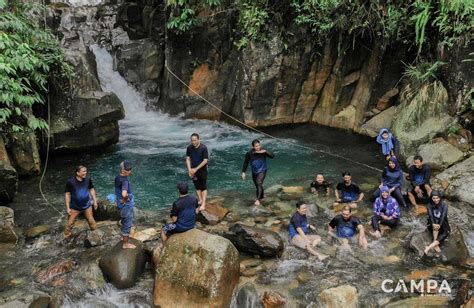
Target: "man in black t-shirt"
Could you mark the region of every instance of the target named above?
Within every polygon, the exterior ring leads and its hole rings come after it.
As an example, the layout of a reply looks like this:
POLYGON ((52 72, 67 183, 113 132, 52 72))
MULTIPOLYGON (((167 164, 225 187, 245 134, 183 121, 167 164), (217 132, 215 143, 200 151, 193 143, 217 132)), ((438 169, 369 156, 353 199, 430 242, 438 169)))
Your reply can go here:
POLYGON ((207 197, 207 178, 208 174, 207 167, 209 159, 208 150, 206 146, 200 142, 200 136, 196 133, 191 134, 191 144, 187 147, 186 154, 186 164, 188 171, 188 175, 192 178, 195 188, 196 188, 200 206, 199 209, 201 211, 205 210, 206 201, 207 197))
POLYGON ((65 200, 66 210, 69 216, 64 233, 65 238, 71 237, 73 227, 76 219, 79 214, 83 213, 88 223, 91 230, 95 230, 97 226, 93 216, 92 204, 96 210, 98 205, 97 202, 96 193, 91 179, 87 177, 87 167, 80 165, 76 169, 76 174, 66 182, 65 193, 65 200))
POLYGON ((348 203, 351 208, 357 208, 357 203, 362 201, 364 196, 360 189, 358 185, 353 182, 350 172, 346 171, 342 173, 343 181, 337 185, 335 192, 336 200, 334 205, 341 203, 348 203))
POLYGON ((317 174, 313 182, 312 181, 310 185, 311 191, 312 193, 318 196, 329 196, 331 183, 325 181, 324 176, 321 174, 317 174))
POLYGON ((330 221, 328 229, 330 233, 336 231, 336 235, 341 241, 343 246, 350 248, 349 243, 349 239, 353 238, 358 231, 358 243, 361 248, 367 249, 367 241, 365 235, 365 231, 363 226, 360 221, 357 217, 352 216, 352 210, 350 206, 346 205, 342 210, 341 214, 337 215, 330 221))

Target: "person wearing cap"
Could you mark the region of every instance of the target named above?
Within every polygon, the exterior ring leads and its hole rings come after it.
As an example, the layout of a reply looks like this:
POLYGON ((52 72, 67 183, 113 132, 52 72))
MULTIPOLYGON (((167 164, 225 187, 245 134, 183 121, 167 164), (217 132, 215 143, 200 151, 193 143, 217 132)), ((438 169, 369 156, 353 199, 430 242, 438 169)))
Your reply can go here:
POLYGON ((115 177, 115 194, 116 204, 120 210, 121 222, 121 232, 123 245, 121 246, 125 249, 133 249, 137 247, 133 244, 129 243, 129 238, 134 216, 134 196, 131 185, 129 181, 129 177, 132 172, 132 167, 129 161, 126 160, 120 163, 120 174, 115 177))
POLYGON ((424 248, 424 254, 427 255, 431 249, 434 249, 437 253, 441 253, 440 244, 442 243, 447 239, 450 234, 451 230, 450 226, 448 222, 448 207, 446 203, 442 201, 442 194, 438 191, 432 191, 431 196, 431 201, 428 206, 428 217, 427 228, 430 232, 433 238, 433 242, 429 245, 424 248))
POLYGON ((393 228, 397 226, 399 222, 400 216, 400 209, 398 203, 394 197, 390 196, 390 190, 387 186, 383 186, 380 189, 381 193, 380 197, 376 198, 374 204, 374 208, 373 215, 371 221, 372 227, 374 231, 373 235, 380 239, 381 235, 379 224, 382 224, 393 228))
POLYGON ((191 134, 191 144, 187 147, 186 152, 186 164, 189 176, 192 180, 196 190, 199 201, 200 206, 199 210, 204 212, 206 203, 207 195, 207 184, 208 172, 207 168, 209 159, 208 150, 206 146, 201 143, 199 135, 196 133, 191 134))
POLYGON ((192 195, 188 195, 188 184, 185 182, 177 182, 177 189, 179 194, 179 198, 173 203, 170 215, 172 222, 164 225, 161 231, 161 237, 164 243, 173 233, 181 233, 193 229, 195 226, 196 219, 196 215, 198 211, 199 204, 198 203, 198 199, 192 195))
POLYGON ((97 202, 96 193, 91 179, 87 177, 87 168, 80 164, 76 169, 75 176, 70 178, 66 183, 65 192, 65 197, 66 211, 69 216, 64 233, 65 238, 69 238, 72 234, 72 230, 77 216, 82 213, 85 217, 91 230, 97 229, 97 225, 93 216, 92 204, 96 210, 98 206, 97 202))

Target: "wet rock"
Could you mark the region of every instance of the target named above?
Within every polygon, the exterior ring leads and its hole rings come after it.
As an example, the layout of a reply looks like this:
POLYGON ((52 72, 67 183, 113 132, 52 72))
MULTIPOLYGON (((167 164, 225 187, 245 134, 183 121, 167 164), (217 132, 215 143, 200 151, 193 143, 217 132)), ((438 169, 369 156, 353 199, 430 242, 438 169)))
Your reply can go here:
POLYGON ((143 242, 159 237, 161 229, 155 228, 148 228, 143 230, 134 232, 131 236, 133 238, 143 242))
POLYGON ((105 252, 99 261, 99 265, 106 280, 112 283, 116 287, 120 289, 132 287, 136 282, 136 281, 142 273, 144 269, 146 258, 142 243, 134 239, 130 239, 130 243, 138 246, 134 249, 123 249, 121 240, 114 247, 105 252))
POLYGON ((390 303, 383 307, 392 308, 416 307, 445 307, 449 301, 449 297, 443 296, 418 296, 405 299, 394 302, 390 303))
POLYGON ((303 186, 287 186, 282 188, 282 193, 285 194, 290 195, 293 197, 301 196, 304 193, 305 189, 303 186))
POLYGON ((232 242, 236 247, 240 251, 267 257, 272 257, 281 255, 284 247, 283 241, 279 235, 275 232, 259 228, 248 226, 238 223, 231 226, 228 232, 223 235, 232 242))
POLYGON ((472 156, 467 159, 445 170, 441 173, 436 176, 436 180, 440 181, 445 182, 445 194, 447 197, 462 201, 467 203, 472 206, 474 206, 474 195, 472 192, 472 187, 474 187, 474 173, 471 171, 474 170, 474 156, 472 156))
POLYGON ((384 262, 389 263, 397 263, 401 261, 399 257, 394 255, 388 255, 390 256, 385 256, 384 258, 384 262))
POLYGON ((82 294, 88 290, 97 290, 105 286, 106 282, 96 259, 84 264, 80 264, 74 272, 68 277, 69 279, 66 285, 70 290, 72 294, 82 294))
POLYGON ((29 307, 40 308, 48 308, 51 302, 51 298, 48 294, 44 293, 34 290, 23 290, 15 289, 5 294, 4 292, 0 297, 0 307, 11 308, 29 307))
POLYGON ((433 276, 434 272, 429 270, 417 270, 410 273, 410 274, 405 276, 404 279, 405 282, 408 282, 412 280, 425 280, 433 276))
MULTIPOLYGON (((468 257, 468 249, 465 245, 460 232, 459 228, 455 225, 451 224, 452 231, 450 235, 441 245, 441 253, 445 258, 445 262, 452 264, 463 264, 468 257)), ((410 247, 415 250, 418 254, 422 255, 425 248, 428 245, 432 242, 432 237, 427 230, 421 233, 415 234, 412 237, 410 241, 410 247)), ((429 256, 433 256, 433 252, 431 250, 429 256)))
POLYGON ((269 195, 275 194, 281 191, 283 187, 282 185, 277 184, 265 189, 265 193, 269 195))
POLYGON ((41 225, 33 227, 32 227, 25 230, 24 233, 25 237, 28 239, 36 238, 37 237, 47 232, 51 229, 51 226, 49 225, 41 225))
POLYGON ((239 213, 234 212, 230 211, 224 218, 224 220, 230 223, 232 223, 240 221, 241 217, 239 213))
POLYGON ((260 266, 263 262, 259 259, 246 259, 248 260, 244 260, 241 262, 239 263, 242 265, 246 268, 251 268, 260 266))
POLYGON ((278 293, 273 291, 265 291, 263 295, 262 296, 261 302, 262 302, 264 308, 281 308, 285 306, 286 301, 284 297, 278 293))
POLYGON ((0 226, 9 225, 14 225, 14 210, 11 208, 3 206, 0 206, 0 226))
POLYGON ((0 137, 0 204, 6 204, 13 200, 18 188, 18 176, 16 171, 12 165, 7 152, 3 138, 4 137, 0 137))
POLYGON ((94 247, 102 245, 105 243, 105 233, 101 229, 97 229, 95 230, 90 230, 86 231, 87 233, 86 240, 85 238, 84 245, 87 247, 94 247))
POLYGON ((246 283, 238 289, 237 294, 233 303, 230 307, 238 308, 242 307, 249 308, 262 308, 263 306, 260 299, 254 284, 250 283, 246 283))
POLYGON ((224 201, 223 197, 218 199, 210 200, 206 205, 206 210, 199 212, 196 218, 201 223, 209 225, 215 225, 222 221, 229 211, 228 209, 222 206, 224 201))
POLYGON ((307 211, 306 216, 310 218, 312 217, 316 217, 318 214, 319 213, 318 208, 315 204, 307 204, 307 211))
POLYGON ((255 223, 259 224, 263 224, 267 222, 268 219, 266 217, 260 216, 258 216, 254 218, 255 223))
POLYGON ((348 285, 344 285, 333 288, 327 289, 321 292, 318 297, 321 307, 331 308, 346 307, 354 307, 354 308, 358 306, 358 296, 357 289, 352 286, 348 285))
POLYGON ((0 243, 9 243, 16 244, 18 240, 18 237, 14 229, 14 210, 8 207, 0 206, 0 243))
POLYGON ((393 106, 379 113, 371 118, 366 122, 359 128, 358 132, 366 135, 372 137, 376 137, 381 128, 387 127, 391 127, 394 118, 397 113, 397 107, 393 106))
POLYGON ((211 213, 206 210, 207 211, 202 211, 197 214, 196 216, 196 220, 206 225, 217 225, 220 221, 219 217, 211 213))
POLYGON ((259 216, 257 215, 264 216, 271 216, 272 214, 272 212, 268 209, 262 206, 252 206, 251 211, 254 216, 259 216))
POLYGON ((120 214, 120 212, 117 206, 113 203, 108 202, 106 199, 100 199, 102 200, 98 200, 98 207, 97 209, 93 209, 93 214, 95 221, 114 220, 119 220, 121 219, 120 214))
POLYGON ((76 264, 73 260, 67 259, 69 260, 62 260, 39 271, 35 274, 35 281, 39 283, 44 284, 52 280, 58 276, 60 276, 73 270, 76 264))
POLYGON ((39 174, 41 169, 41 162, 35 133, 29 132, 31 133, 23 133, 13 134, 13 135, 10 141, 7 145, 7 147, 10 153, 11 164, 15 169, 19 177, 30 177, 35 176, 39 174))
POLYGON ((255 268, 249 268, 247 269, 246 269, 241 272, 241 276, 246 277, 253 277, 257 275, 257 269, 255 268))
POLYGON ((239 265, 238 252, 229 241, 219 236, 212 235, 196 229, 184 233, 174 234, 165 244, 156 264, 156 270, 154 296, 154 306, 169 307, 175 306, 177 298, 183 307, 200 307, 204 306, 219 307, 226 307, 230 304, 234 287, 237 285, 239 277, 239 265))
MULTIPOLYGON (((420 145, 417 151, 417 154, 422 156, 425 163, 429 165, 432 169, 437 170, 442 170, 450 166, 463 159, 463 152, 453 146, 442 138, 436 138, 431 143, 420 145)), ((412 159, 408 159, 408 161, 412 161, 412 159)))

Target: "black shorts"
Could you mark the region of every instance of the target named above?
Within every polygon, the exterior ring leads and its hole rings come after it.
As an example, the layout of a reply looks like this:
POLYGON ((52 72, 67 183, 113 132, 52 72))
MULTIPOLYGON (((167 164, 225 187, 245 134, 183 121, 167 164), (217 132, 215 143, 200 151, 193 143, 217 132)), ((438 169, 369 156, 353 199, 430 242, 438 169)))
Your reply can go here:
MULTIPOLYGON (((423 197, 421 198, 418 197, 416 192, 415 191, 415 187, 412 187, 410 191, 409 192, 414 196, 416 200, 424 202, 429 202, 429 198, 428 193, 425 187, 425 184, 421 184, 423 185, 419 185, 419 186, 423 193, 423 197)), ((430 185, 429 183, 426 184, 430 185)))
POLYGON ((193 177, 193 183, 196 189, 202 191, 207 190, 207 175, 208 177, 207 167, 204 167, 200 169, 195 173, 195 177, 193 177))

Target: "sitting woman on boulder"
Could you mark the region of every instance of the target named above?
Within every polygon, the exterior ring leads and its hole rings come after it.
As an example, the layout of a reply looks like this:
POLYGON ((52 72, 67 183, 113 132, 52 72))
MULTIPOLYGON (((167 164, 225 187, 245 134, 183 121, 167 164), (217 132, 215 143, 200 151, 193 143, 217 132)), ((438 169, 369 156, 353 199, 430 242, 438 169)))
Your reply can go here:
POLYGON ((321 261, 327 258, 328 256, 319 253, 314 250, 314 247, 320 243, 321 239, 318 235, 308 235, 308 227, 315 231, 315 227, 309 224, 308 223, 306 215, 307 209, 307 205, 299 201, 296 205, 297 210, 293 215, 290 220, 289 227, 289 235, 290 243, 295 246, 300 248, 305 249, 310 253, 316 256, 321 261))
POLYGON ((387 186, 383 186, 380 190, 382 195, 376 199, 374 203, 374 209, 373 216, 371 220, 372 227, 374 231, 373 235, 378 238, 382 237, 380 229, 379 224, 381 224, 394 228, 398 225, 400 216, 400 209, 398 203, 394 198, 390 196, 389 192, 389 188, 387 186))
POLYGON ((382 128, 376 138, 377 143, 381 144, 381 149, 383 156, 387 161, 391 157, 397 157, 399 153, 400 144, 396 137, 386 128, 382 128))
POLYGON ((381 183, 374 195, 377 199, 380 195, 380 191, 383 186, 387 186, 389 189, 389 194, 393 196, 397 200, 398 204, 403 206, 404 208, 408 208, 402 194, 401 189, 403 183, 404 177, 403 172, 400 167, 398 161, 395 157, 391 157, 388 162, 387 166, 384 169, 382 174, 381 183))
POLYGON ((431 201, 428 206, 428 221, 427 228, 433 236, 433 242, 429 245, 425 247, 424 254, 427 255, 431 249, 434 249, 437 253, 441 252, 439 245, 447 239, 451 231, 450 226, 448 222, 448 206, 441 199, 441 193, 437 191, 433 191, 431 195, 431 201))

